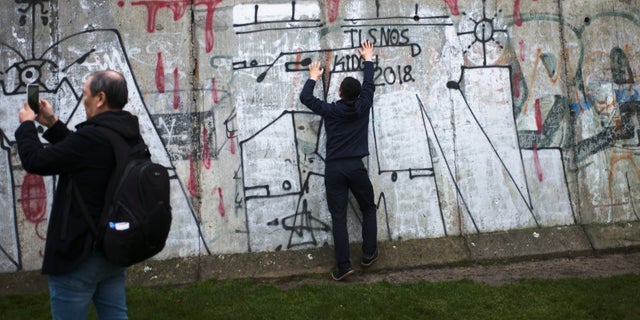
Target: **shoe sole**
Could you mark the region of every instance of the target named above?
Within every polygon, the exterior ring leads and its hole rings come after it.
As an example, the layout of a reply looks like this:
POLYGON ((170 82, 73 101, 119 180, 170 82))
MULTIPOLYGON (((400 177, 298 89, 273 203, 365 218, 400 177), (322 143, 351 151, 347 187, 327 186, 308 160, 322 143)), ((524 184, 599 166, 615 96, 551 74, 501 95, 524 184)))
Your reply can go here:
POLYGON ((355 272, 354 270, 349 270, 349 271, 345 273, 341 276, 339 277, 335 277, 332 271, 331 275, 332 279, 336 281, 340 281, 344 279, 355 272))
POLYGON ((367 263, 366 263, 363 261, 361 261, 361 266, 366 267, 368 267, 372 265, 377 261, 379 257, 379 254, 376 250, 376 256, 372 260, 367 263))
POLYGON ((378 259, 377 256, 376 258, 369 262, 370 263, 361 262, 361 265, 364 267, 369 267, 375 263, 378 259))

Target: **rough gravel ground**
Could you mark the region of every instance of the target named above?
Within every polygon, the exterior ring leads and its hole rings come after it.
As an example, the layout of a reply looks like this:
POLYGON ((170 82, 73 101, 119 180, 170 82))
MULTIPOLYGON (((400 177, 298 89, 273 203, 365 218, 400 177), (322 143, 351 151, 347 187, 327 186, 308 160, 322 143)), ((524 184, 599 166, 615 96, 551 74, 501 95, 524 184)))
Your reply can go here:
MULTIPOLYGON (((437 266, 407 269, 403 270, 381 270, 376 268, 365 270, 356 265, 356 273, 340 283, 331 280, 328 269, 324 275, 307 275, 276 278, 265 278, 255 279, 256 282, 269 283, 286 289, 291 288, 304 284, 338 284, 371 283, 383 281, 394 284, 424 281, 451 281, 465 279, 493 285, 498 285, 516 282, 523 279, 596 278, 630 274, 640 275, 640 250, 623 253, 601 253, 583 256, 526 260, 479 263, 472 263, 454 266, 437 266)), ((18 273, 11 276, 21 277, 16 281, 12 281, 12 286, 0 287, 0 296, 11 294, 29 294, 46 292, 46 278, 42 276, 34 276, 29 273, 22 274, 18 273)), ((382 252, 380 258, 384 259, 382 252)))
MULTIPOLYGON (((396 284, 401 283, 424 281, 449 281, 466 279, 482 283, 498 285, 516 282, 523 279, 596 278, 630 274, 640 274, 640 252, 631 252, 627 253, 613 253, 565 258, 553 258, 511 262, 498 262, 487 264, 473 264, 462 266, 445 266, 418 268, 403 270, 359 270, 343 282, 349 283, 369 283, 383 281, 396 284)), ((326 277, 299 277, 264 280, 268 282, 286 288, 304 284, 321 284, 334 282, 327 271, 326 277)), ((381 255, 380 259, 385 258, 381 255)))

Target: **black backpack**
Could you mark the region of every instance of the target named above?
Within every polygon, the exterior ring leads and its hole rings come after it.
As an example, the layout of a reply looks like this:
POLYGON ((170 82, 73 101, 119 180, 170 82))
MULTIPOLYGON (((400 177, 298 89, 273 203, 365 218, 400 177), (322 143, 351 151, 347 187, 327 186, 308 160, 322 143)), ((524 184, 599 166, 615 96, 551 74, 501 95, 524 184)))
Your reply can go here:
POLYGON ((148 149, 141 137, 136 145, 130 147, 119 133, 105 127, 96 127, 111 142, 116 158, 116 167, 110 179, 105 198, 105 206, 97 224, 87 209, 77 187, 73 187, 75 196, 78 200, 84 215, 92 232, 95 236, 97 248, 101 249, 106 259, 114 264, 125 267, 145 260, 157 254, 163 249, 170 230, 172 218, 170 203, 170 187, 168 170, 163 166, 151 161, 148 149))

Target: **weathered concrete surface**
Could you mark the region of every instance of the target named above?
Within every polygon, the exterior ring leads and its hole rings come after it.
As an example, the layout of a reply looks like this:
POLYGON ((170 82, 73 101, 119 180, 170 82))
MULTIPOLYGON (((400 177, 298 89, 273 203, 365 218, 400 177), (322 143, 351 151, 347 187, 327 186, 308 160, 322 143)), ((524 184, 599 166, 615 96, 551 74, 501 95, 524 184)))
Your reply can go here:
POLYGON ((588 225, 584 227, 587 236, 596 250, 615 250, 633 248, 640 246, 640 221, 634 221, 632 222, 609 225, 588 225))
POLYGON ((559 227, 539 229, 532 229, 513 231, 499 232, 488 234, 471 235, 467 236, 468 246, 473 260, 508 259, 541 256, 546 256, 587 253, 592 251, 592 247, 583 229, 579 226, 572 226, 570 227, 559 227))
MULTIPOLYGON (((527 259, 540 259, 554 257, 570 257, 594 255, 603 252, 626 252, 640 250, 640 223, 623 225, 625 232, 620 232, 618 225, 552 228, 503 232, 473 236, 384 242, 380 246, 380 259, 369 269, 372 271, 412 269, 422 267, 438 267, 477 262, 502 261, 519 261, 527 259), (620 243, 628 244, 621 247, 620 243)), ((270 253, 235 254, 163 260, 150 260, 131 267, 128 271, 128 285, 156 286, 165 285, 181 285, 211 279, 272 278, 311 274, 327 274, 334 264, 332 247, 325 246, 321 248, 270 253)), ((0 295, 46 292, 46 277, 35 271, 0 274, 0 295)), ((358 244, 353 244, 352 249, 352 260, 355 269, 360 269, 359 264, 361 257, 358 244)))
MULTIPOLYGON (((185 283, 210 278, 275 277, 305 273, 325 273, 333 265, 331 222, 324 193, 324 151, 326 135, 320 119, 299 102, 298 95, 309 74, 305 67, 314 59, 326 66, 326 75, 316 86, 316 95, 330 102, 337 98, 337 87, 344 76, 362 77, 357 48, 360 40, 374 41, 376 90, 370 125, 369 156, 365 160, 374 188, 383 259, 372 269, 396 269, 474 261, 591 254, 639 247, 640 129, 639 75, 640 0, 461 0, 457 1, 281 0, 111 0, 6 0, 0 15, 7 32, 0 33, 0 271, 8 293, 19 284, 26 289, 44 288, 39 275, 56 177, 31 175, 22 168, 13 136, 27 83, 40 83, 42 98, 50 100, 70 128, 83 120, 81 88, 89 72, 109 68, 123 72, 130 86, 128 110, 139 116, 143 136, 156 160, 170 169, 174 218, 168 244, 157 259, 131 268, 129 282, 147 285, 185 283)), ((349 228, 354 248, 354 261, 358 261, 359 214, 354 201, 349 208, 349 228)))

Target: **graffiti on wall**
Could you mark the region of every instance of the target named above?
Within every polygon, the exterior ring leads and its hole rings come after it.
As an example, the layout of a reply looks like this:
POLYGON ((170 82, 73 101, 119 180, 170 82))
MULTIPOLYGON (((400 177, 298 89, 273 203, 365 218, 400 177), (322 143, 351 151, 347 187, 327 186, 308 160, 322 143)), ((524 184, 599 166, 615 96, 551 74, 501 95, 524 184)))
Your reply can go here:
MULTIPOLYGON (((312 61, 322 61, 326 71, 314 93, 326 101, 336 100, 339 83, 344 76, 362 77, 362 61, 356 50, 363 39, 373 41, 376 90, 370 128, 370 156, 364 159, 376 192, 380 240, 440 237, 537 227, 640 220, 636 189, 640 182, 640 121, 637 85, 639 16, 622 10, 594 10, 574 2, 488 0, 408 2, 378 1, 280 1, 235 3, 219 0, 121 0, 109 5, 110 23, 72 26, 69 33, 58 35, 56 7, 48 0, 14 0, 13 33, 0 37, 0 99, 1 167, 0 271, 39 268, 55 177, 32 176, 21 169, 12 136, 18 124, 17 115, 28 83, 39 83, 43 98, 55 101, 61 118, 71 127, 83 120, 81 85, 91 71, 107 68, 123 71, 131 87, 130 110, 140 116, 144 137, 156 158, 172 171, 172 204, 177 214, 167 248, 159 258, 228 252, 275 251, 331 245, 331 223, 324 196, 324 128, 322 119, 309 111, 297 100, 312 61), (171 41, 183 40, 179 32, 190 33, 192 47, 182 52, 171 41), (139 34, 168 39, 148 44, 139 34), (115 23, 132 15, 138 17, 131 24, 115 23), (559 12, 576 12, 571 18, 561 19, 559 12)), ((352 241, 359 241, 359 210, 356 201, 351 200, 349 226, 352 241)), ((82 9, 91 12, 90 4, 82 3, 82 9)))
MULTIPOLYGON (((37 249, 40 257, 44 244, 48 210, 52 197, 55 178, 38 176, 26 173, 20 169, 15 148, 4 148, 13 144, 13 133, 18 127, 17 115, 26 94, 26 85, 34 83, 39 85, 41 99, 51 100, 61 119, 71 128, 85 120, 85 114, 82 110, 82 87, 87 76, 97 70, 112 69, 121 71, 128 83, 130 95, 127 109, 138 116, 142 135, 148 145, 155 160, 170 169, 172 180, 172 190, 184 190, 177 177, 175 168, 148 110, 137 89, 136 80, 131 72, 124 44, 118 31, 111 29, 90 29, 59 39, 51 38, 47 15, 51 14, 42 1, 36 1, 17 7, 18 11, 26 14, 19 18, 20 26, 31 34, 32 39, 38 39, 41 43, 31 42, 29 46, 0 42, 3 59, 0 67, 3 77, 0 81, 4 106, 0 112, 4 120, 0 129, 7 164, 4 168, 11 168, 2 185, 10 187, 3 195, 4 214, 2 219, 4 228, 2 250, 8 270, 18 270, 22 268, 20 256, 26 251, 37 249), (30 233, 30 225, 40 242, 20 243, 21 235, 30 233), (51 43, 47 48, 42 43, 51 43)), ((178 225, 174 230, 186 231, 183 236, 176 232, 169 242, 175 241, 183 251, 197 252, 198 242, 194 243, 192 235, 198 233, 195 213, 185 192, 172 192, 172 204, 175 208, 174 215, 178 225)))

